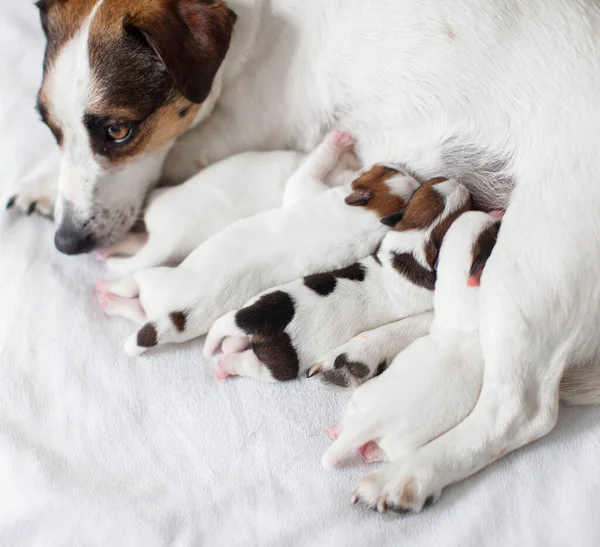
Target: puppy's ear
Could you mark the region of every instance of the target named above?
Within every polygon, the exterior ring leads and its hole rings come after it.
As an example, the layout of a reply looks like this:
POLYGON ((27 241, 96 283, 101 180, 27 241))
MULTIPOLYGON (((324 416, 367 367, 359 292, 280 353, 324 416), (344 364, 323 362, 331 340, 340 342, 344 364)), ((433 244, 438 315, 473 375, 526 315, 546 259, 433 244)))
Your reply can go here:
POLYGON ((143 37, 164 65, 178 90, 190 102, 198 104, 203 102, 209 94, 214 78, 228 51, 234 26, 237 16, 224 2, 215 0, 154 0, 144 4, 139 11, 128 12, 123 21, 123 26, 128 33, 143 37))
POLYGON ((391 214, 381 218, 380 221, 383 224, 390 227, 394 227, 397 223, 401 221, 403 217, 403 211, 399 211, 391 214))
POLYGON ((473 246, 472 253, 472 263, 467 281, 467 286, 472 287, 479 287, 484 267, 491 254, 496 243, 501 222, 495 222, 487 227, 478 237, 473 246))
POLYGON ((365 188, 356 188, 352 193, 345 198, 345 203, 352 206, 359 206, 366 205, 374 197, 373 193, 365 188))

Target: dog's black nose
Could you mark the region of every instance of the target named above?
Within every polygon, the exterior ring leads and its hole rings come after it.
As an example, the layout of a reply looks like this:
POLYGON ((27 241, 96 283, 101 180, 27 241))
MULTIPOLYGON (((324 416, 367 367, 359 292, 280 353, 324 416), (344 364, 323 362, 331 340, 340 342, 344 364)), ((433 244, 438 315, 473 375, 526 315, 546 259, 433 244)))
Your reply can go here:
POLYGON ((55 247, 61 252, 68 255, 75 255, 89 252, 94 249, 95 244, 92 235, 86 234, 66 228, 59 228, 55 234, 55 247))

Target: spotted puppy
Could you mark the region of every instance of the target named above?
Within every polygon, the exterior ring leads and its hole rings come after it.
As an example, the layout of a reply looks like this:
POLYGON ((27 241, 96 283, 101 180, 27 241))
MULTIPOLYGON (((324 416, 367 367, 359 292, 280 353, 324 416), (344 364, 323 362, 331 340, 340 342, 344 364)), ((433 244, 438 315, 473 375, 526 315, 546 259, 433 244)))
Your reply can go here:
POLYGON ((330 188, 321 182, 336 164, 339 157, 352 143, 344 134, 334 134, 326 139, 303 165, 304 183, 297 185, 306 195, 296 193, 297 204, 259 214, 237 222, 205 241, 178 268, 157 268, 141 271, 112 283, 102 283, 99 292, 107 314, 122 315, 139 322, 148 321, 126 344, 126 352, 136 355, 160 344, 186 341, 207 333, 212 323, 225 312, 238 308, 253 295, 267 288, 325 268, 343 267, 372 252, 388 229, 379 222, 379 218, 403 209, 419 183, 412 177, 392 167, 376 166, 350 184, 330 188), (311 195, 311 207, 307 208, 301 203, 311 195), (343 202, 346 195, 346 202, 357 206, 349 207, 343 202))
MULTIPOLYGON (((368 462, 383 460, 392 461, 413 452, 462 421, 475 406, 483 381, 483 363, 479 333, 478 287, 482 269, 495 244, 500 224, 497 218, 483 212, 470 212, 461 216, 450 228, 441 249, 434 301, 435 318, 428 335, 414 342, 397 357, 385 373, 357 389, 339 426, 328 427, 328 433, 337 439, 323 455, 322 464, 328 468, 336 466, 356 448, 368 462)), ((394 481, 394 462, 360 481, 353 495, 353 502, 361 500, 371 507, 401 511, 412 506, 405 503, 414 493, 409 483, 399 490, 394 481)))
MULTIPOLYGON (((219 351, 226 353, 218 365, 218 378, 224 378, 230 375, 243 375, 266 381, 283 381, 295 378, 320 359, 324 354, 362 332, 408 317, 424 313, 432 308, 437 256, 446 232, 455 219, 471 207, 470 192, 454 179, 435 178, 429 181, 416 191, 405 210, 382 219, 383 223, 393 226, 373 255, 342 269, 311 275, 268 291, 256 297, 241 310, 230 312, 217 321, 210 331, 204 349, 210 356, 219 351)), ((379 372, 357 363, 345 362, 323 374, 330 383, 345 385, 347 373, 364 379, 379 372)))

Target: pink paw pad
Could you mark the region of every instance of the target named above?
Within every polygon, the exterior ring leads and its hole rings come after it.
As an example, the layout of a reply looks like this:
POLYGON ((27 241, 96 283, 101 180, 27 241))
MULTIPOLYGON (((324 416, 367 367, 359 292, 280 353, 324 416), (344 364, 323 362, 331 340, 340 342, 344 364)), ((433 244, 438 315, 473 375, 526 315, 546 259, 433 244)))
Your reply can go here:
POLYGON ((339 436, 341 428, 339 424, 331 425, 325 428, 326 433, 332 440, 336 440, 339 436))
POLYGON ((379 447, 374 441, 370 441, 359 447, 357 450, 361 458, 367 463, 376 463, 382 461, 383 458, 379 447))
POLYGON ((231 374, 225 370, 224 365, 222 360, 217 363, 216 379, 219 381, 222 381, 226 379, 231 376, 233 375, 231 374))
POLYGON ((338 146, 345 148, 352 148, 355 144, 355 139, 349 134, 342 131, 337 130, 332 133, 331 137, 333 142, 338 146))

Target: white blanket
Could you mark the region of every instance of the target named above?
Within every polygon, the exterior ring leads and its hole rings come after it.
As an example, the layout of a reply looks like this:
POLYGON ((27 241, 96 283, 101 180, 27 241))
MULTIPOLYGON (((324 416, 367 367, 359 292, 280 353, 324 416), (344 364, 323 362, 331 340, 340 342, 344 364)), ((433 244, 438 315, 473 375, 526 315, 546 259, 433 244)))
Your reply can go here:
MULTIPOLYGON (((265 385, 242 379, 216 383, 213 364, 203 359, 199 342, 165 350, 135 361, 125 357, 121 344, 134 327, 125 321, 105 318, 94 299, 93 281, 104 273, 92 257, 68 258, 53 250, 51 223, 0 211, 0 545, 5 546, 271 546, 446 546, 535 545, 596 546, 600 544, 600 409, 564 409, 555 431, 547 438, 508 457, 465 483, 449 488, 440 502, 420 515, 390 518, 348 504, 353 483, 369 469, 357 461, 335 473, 322 470, 318 461, 328 442, 323 428, 341 415, 346 396, 323 393, 304 380, 282 385, 265 385)), ((7 200, 29 168, 54 151, 52 136, 37 120, 32 106, 40 78, 43 41, 35 9, 29 0, 0 0, 0 198, 7 200)))

